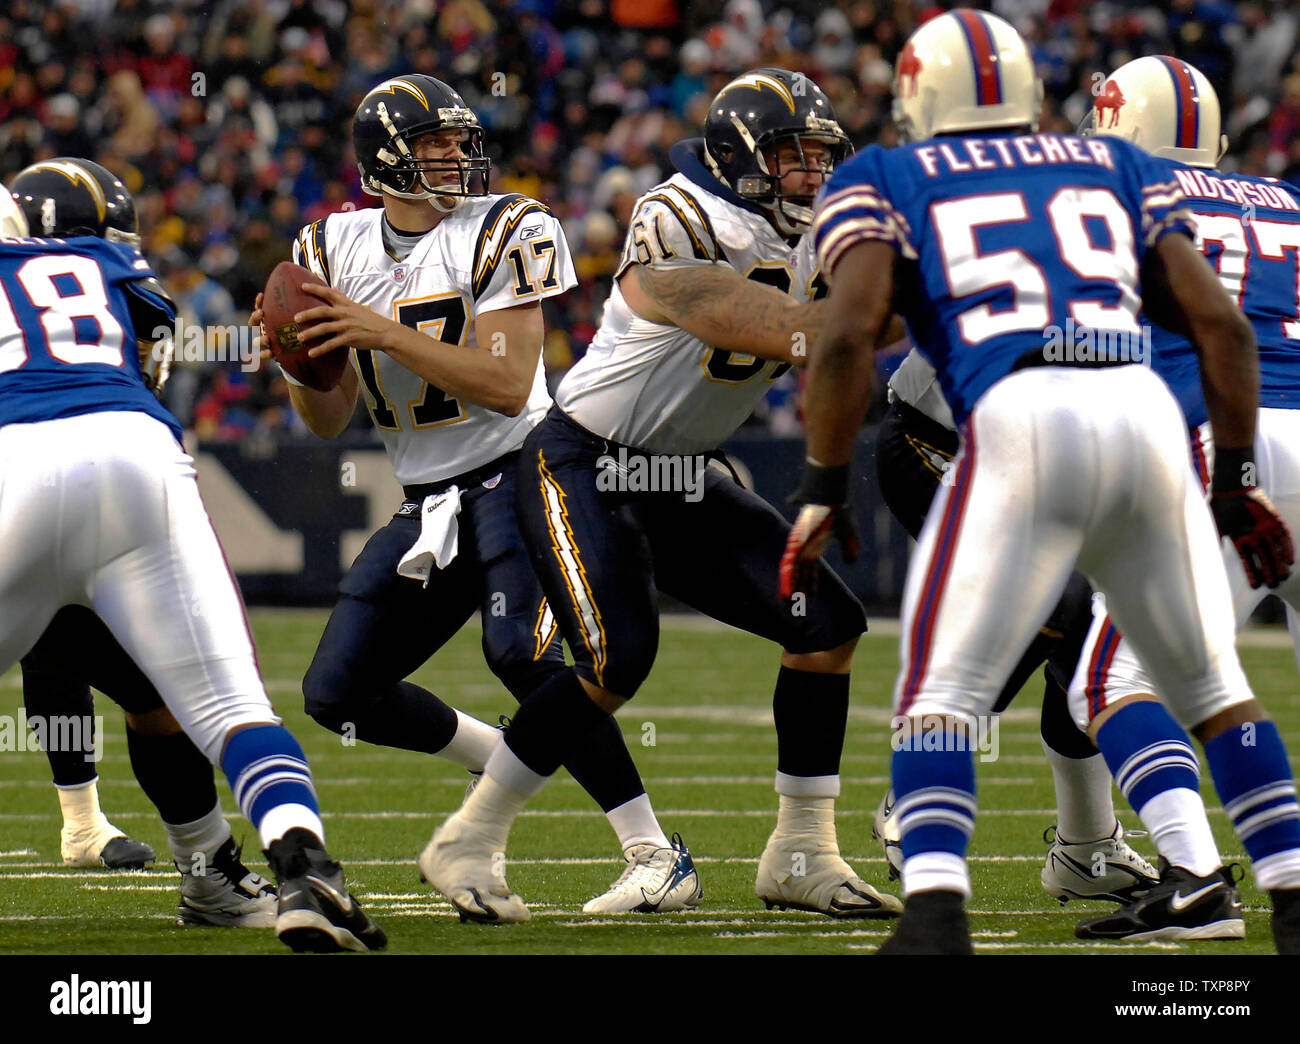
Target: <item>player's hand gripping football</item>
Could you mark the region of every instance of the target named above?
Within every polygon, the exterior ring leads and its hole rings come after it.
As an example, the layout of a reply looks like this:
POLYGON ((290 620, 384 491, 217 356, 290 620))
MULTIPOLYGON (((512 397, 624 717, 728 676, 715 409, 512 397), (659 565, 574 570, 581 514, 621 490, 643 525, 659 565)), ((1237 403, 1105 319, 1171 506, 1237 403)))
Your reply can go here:
POLYGON ((1232 541, 1242 563, 1251 586, 1275 588, 1290 575, 1290 567, 1295 561, 1293 541, 1287 526, 1264 491, 1252 483, 1240 482, 1240 476, 1254 476, 1253 453, 1249 450, 1218 450, 1216 454, 1215 474, 1210 504, 1219 533, 1232 541))
POLYGON ((387 336, 397 324, 369 308, 355 302, 334 288, 316 284, 303 284, 304 291, 322 299, 322 305, 296 314, 294 318, 302 327, 301 333, 302 341, 312 343, 307 355, 315 358, 339 348, 351 347, 360 350, 382 350, 387 336))
POLYGON ((781 597, 788 600, 797 591, 807 591, 811 588, 817 562, 832 538, 840 540, 843 559, 849 563, 856 559, 859 548, 859 542, 848 499, 848 465, 825 467, 809 461, 806 466, 802 485, 790 502, 803 505, 788 538, 779 571, 779 585, 781 597))

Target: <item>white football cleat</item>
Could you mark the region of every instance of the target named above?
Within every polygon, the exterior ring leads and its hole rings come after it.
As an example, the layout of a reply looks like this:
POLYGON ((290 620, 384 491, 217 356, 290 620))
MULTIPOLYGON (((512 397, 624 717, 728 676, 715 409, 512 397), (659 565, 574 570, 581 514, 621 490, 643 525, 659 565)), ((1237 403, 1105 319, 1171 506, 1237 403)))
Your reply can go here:
POLYGON ((157 855, 151 846, 131 838, 101 815, 95 827, 90 830, 78 830, 66 824, 61 829, 61 857, 64 865, 83 868, 102 868, 128 870, 141 870, 153 866, 157 855))
POLYGON ((891 788, 886 792, 876 811, 873 823, 872 836, 881 843, 888 866, 890 880, 901 880, 903 860, 901 845, 901 832, 894 811, 895 797, 891 788))
POLYGON ((521 923, 531 920, 531 914, 521 898, 510 890, 503 873, 504 855, 484 833, 465 823, 458 811, 434 832, 432 839, 419 856, 418 863, 422 878, 445 896, 459 912, 461 920, 485 923, 521 923))
POLYGON ((767 909, 796 909, 822 913, 835 918, 892 918, 902 914, 903 904, 897 897, 878 891, 859 877, 840 854, 833 834, 828 838, 820 835, 788 833, 780 836, 775 831, 769 839, 760 860, 755 888, 757 896, 765 902, 767 909))
POLYGON ((693 859, 679 834, 674 834, 668 848, 649 843, 633 845, 625 853, 627 864, 622 873, 606 893, 591 900, 583 906, 584 914, 617 914, 679 911, 697 907, 704 897, 693 859))
MULTIPOLYGON (((1046 891, 1063 903, 1071 899, 1100 900, 1126 904, 1150 890, 1160 881, 1156 869, 1125 842, 1123 829, 1117 820, 1115 831, 1108 837, 1088 842, 1066 843, 1057 836, 1055 825, 1044 832, 1044 840, 1051 843, 1046 862, 1041 874, 1041 882, 1046 891)), ((1132 836, 1146 836, 1137 831, 1132 836)))
POLYGON ((274 884, 242 864, 241 849, 231 836, 205 860, 185 866, 176 864, 182 876, 177 918, 179 924, 248 928, 270 928, 276 925, 278 897, 274 884))

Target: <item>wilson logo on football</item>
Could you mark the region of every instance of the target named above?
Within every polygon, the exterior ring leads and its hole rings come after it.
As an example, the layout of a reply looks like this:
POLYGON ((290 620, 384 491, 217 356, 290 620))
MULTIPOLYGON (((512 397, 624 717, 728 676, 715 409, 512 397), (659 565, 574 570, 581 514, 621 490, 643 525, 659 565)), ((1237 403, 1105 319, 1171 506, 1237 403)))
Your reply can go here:
POLYGON ((300 337, 300 328, 296 322, 275 326, 275 335, 283 351, 294 352, 301 350, 303 346, 300 337))

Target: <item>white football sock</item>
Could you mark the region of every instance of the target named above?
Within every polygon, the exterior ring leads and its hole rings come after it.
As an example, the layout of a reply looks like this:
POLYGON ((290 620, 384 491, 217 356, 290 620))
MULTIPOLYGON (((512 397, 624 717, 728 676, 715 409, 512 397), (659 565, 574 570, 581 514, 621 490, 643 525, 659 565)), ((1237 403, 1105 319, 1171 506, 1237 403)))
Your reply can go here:
POLYGON ((962 857, 949 852, 932 852, 921 852, 904 860, 902 878, 904 896, 909 897, 914 893, 932 890, 957 891, 969 900, 971 893, 968 865, 962 857))
POLYGON ((834 814, 835 808, 835 799, 831 797, 798 797, 780 793, 779 797, 777 822, 773 836, 784 835, 818 835, 829 838, 831 843, 837 845, 834 814))
POLYGON ((606 817, 619 839, 622 849, 625 853, 631 846, 641 844, 652 844, 660 848, 669 848, 669 842, 658 821, 647 794, 643 793, 637 797, 607 812, 606 817))
POLYGON ((1058 814, 1057 837, 1064 842, 1079 843, 1109 838, 1114 832, 1117 820, 1113 803, 1112 776, 1100 753, 1085 759, 1066 758, 1043 742, 1043 748, 1053 775, 1058 814))
POLYGON ((222 812, 219 800, 209 812, 198 820, 183 824, 164 823, 173 857, 183 872, 190 872, 194 854, 200 852, 211 856, 231 835, 231 828, 222 812))
MULTIPOLYGON (((484 781, 490 778, 495 780, 509 790, 522 794, 525 801, 540 791, 550 777, 541 775, 528 767, 518 758, 506 743, 500 742, 493 751, 484 766, 484 781)), ((467 801, 465 808, 475 798, 478 792, 477 788, 467 801)))
POLYGON ((69 786, 55 785, 61 809, 64 830, 71 834, 92 836, 97 833, 112 831, 113 836, 122 835, 121 831, 113 827, 101 811, 97 790, 98 775, 87 783, 69 786))
POLYGON ((1160 854, 1172 864, 1183 868, 1198 876, 1206 876, 1220 867, 1222 863, 1199 792, 1185 788, 1172 788, 1158 794, 1146 802, 1139 811, 1139 815, 1149 832, 1151 840, 1160 854))
POLYGON ((457 710, 458 728, 452 739, 445 747, 436 752, 436 756, 447 759, 475 773, 482 772, 487 761, 499 743, 503 734, 501 730, 457 710))
POLYGON ((259 837, 264 848, 269 848, 273 842, 280 839, 289 831, 295 828, 301 828, 311 831, 324 845, 325 839, 324 828, 318 813, 304 805, 296 803, 286 803, 272 808, 263 816, 257 826, 259 837))
POLYGON ((838 774, 832 775, 808 777, 791 775, 777 771, 775 779, 775 789, 778 794, 796 797, 835 798, 840 795, 840 778, 838 774))

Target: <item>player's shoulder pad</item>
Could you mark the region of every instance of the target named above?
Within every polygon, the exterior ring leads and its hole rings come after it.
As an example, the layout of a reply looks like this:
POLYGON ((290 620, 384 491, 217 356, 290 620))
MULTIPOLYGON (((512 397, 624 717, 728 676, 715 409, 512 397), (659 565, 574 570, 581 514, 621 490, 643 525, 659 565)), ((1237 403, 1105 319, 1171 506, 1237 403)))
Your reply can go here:
POLYGON ((816 201, 813 234, 818 259, 824 276, 832 272, 840 257, 852 246, 866 240, 883 241, 892 244, 905 259, 915 260, 919 255, 908 218, 891 200, 887 165, 894 157, 881 147, 872 145, 837 168, 816 201))
POLYGON ((331 214, 301 228, 293 247, 293 260, 322 278, 328 286, 332 284, 327 248, 327 224, 331 214))
POLYGON ((475 240, 473 259, 471 289, 476 301, 486 291, 505 256, 507 246, 512 240, 537 237, 546 229, 547 225, 556 225, 549 208, 538 201, 519 193, 509 193, 495 200, 483 215, 475 240))
POLYGON ((154 308, 165 312, 172 316, 176 315, 176 306, 174 301, 156 277, 151 273, 142 278, 129 281, 123 285, 128 293, 143 303, 154 308))
POLYGON ((726 261, 726 257, 705 201, 700 198, 704 194, 679 183, 680 177, 660 183, 638 200, 633 213, 624 257, 620 269, 633 262, 652 267, 676 267, 685 263, 726 261))

